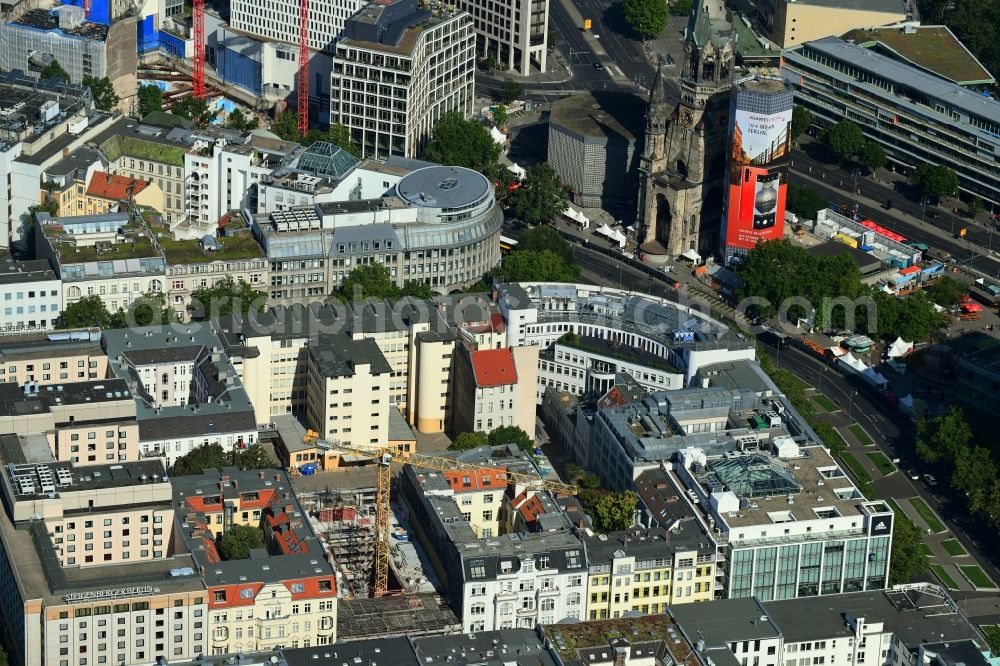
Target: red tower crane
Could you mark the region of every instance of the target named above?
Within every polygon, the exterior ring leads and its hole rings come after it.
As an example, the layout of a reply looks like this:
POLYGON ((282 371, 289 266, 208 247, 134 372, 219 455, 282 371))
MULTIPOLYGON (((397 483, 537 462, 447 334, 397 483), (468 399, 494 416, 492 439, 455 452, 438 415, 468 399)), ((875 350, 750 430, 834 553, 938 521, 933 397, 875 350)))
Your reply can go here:
POLYGON ((206 96, 205 83, 205 0, 193 0, 192 11, 194 42, 193 75, 193 95, 200 100, 206 96))
POLYGON ((304 136, 308 133, 309 125, 309 56, 308 43, 309 35, 308 0, 300 0, 299 60, 298 65, 298 98, 297 107, 298 121, 297 126, 300 136, 304 136))

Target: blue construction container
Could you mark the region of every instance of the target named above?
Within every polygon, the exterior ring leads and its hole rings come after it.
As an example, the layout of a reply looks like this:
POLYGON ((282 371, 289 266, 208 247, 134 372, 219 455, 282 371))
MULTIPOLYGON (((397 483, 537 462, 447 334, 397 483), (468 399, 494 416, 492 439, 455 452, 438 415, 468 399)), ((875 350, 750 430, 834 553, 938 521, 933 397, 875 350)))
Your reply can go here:
POLYGON ((309 463, 301 466, 299 471, 305 476, 314 475, 317 469, 317 465, 314 463, 309 463))

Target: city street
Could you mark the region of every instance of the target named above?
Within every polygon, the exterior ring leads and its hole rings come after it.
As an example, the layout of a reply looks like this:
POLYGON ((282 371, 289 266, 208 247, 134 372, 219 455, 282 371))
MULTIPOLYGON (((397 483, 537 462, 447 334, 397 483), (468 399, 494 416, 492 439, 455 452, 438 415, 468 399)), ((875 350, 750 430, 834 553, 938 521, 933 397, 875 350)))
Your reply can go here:
POLYGON ((948 251, 960 262, 990 276, 1000 277, 1000 263, 995 256, 989 254, 989 249, 996 245, 1000 250, 1000 232, 994 240, 992 230, 955 215, 950 210, 928 205, 922 212, 922 206, 889 185, 876 182, 868 176, 857 176, 855 191, 855 176, 849 171, 811 157, 802 149, 793 149, 789 179, 791 183, 814 189, 835 205, 859 203, 859 213, 915 241, 948 251), (966 239, 953 238, 961 227, 968 228, 966 239), (886 210, 883 205, 891 199, 893 208, 886 210), (935 214, 936 218, 929 217, 928 212, 935 214))

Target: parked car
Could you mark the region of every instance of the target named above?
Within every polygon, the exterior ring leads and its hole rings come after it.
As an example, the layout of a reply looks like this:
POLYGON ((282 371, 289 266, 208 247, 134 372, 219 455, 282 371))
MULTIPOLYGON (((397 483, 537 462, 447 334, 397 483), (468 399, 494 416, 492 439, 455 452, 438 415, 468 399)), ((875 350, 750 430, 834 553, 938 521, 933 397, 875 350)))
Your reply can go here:
POLYGON ((595 70, 599 71, 603 71, 604 67, 602 63, 598 61, 593 63, 593 66, 595 70))
POLYGON ((924 474, 923 477, 924 481, 930 486, 935 486, 938 484, 937 480, 933 475, 929 474, 924 474))

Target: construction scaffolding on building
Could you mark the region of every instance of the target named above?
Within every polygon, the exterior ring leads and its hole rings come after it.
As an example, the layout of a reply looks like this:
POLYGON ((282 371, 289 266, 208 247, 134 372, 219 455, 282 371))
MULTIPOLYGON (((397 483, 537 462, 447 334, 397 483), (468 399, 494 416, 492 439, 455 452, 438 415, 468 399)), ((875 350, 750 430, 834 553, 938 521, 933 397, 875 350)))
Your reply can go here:
POLYGON ((374 489, 352 489, 343 491, 333 490, 312 494, 305 499, 312 527, 323 543, 326 550, 334 562, 338 575, 338 584, 350 597, 369 598, 371 591, 371 575, 375 551, 375 506, 374 489))

